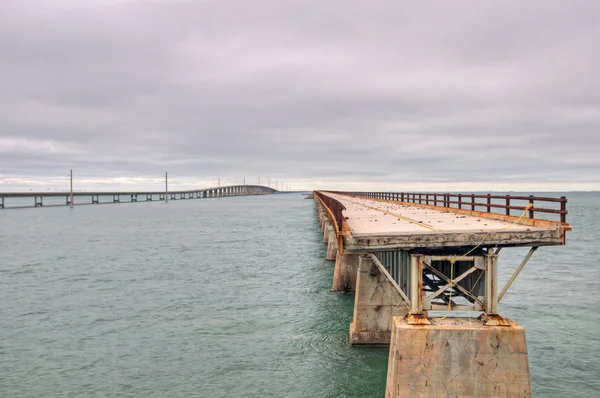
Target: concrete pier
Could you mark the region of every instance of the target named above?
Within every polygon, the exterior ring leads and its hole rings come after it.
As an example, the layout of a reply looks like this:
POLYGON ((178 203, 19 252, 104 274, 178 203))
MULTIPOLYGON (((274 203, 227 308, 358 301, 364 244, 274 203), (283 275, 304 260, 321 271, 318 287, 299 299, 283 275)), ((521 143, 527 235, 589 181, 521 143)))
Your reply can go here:
POLYGON ((338 250, 336 257, 333 279, 332 291, 337 292, 354 292, 356 288, 357 275, 359 258, 359 254, 341 253, 338 250))
POLYGON ((329 231, 333 231, 333 224, 327 219, 326 219, 323 225, 323 243, 328 243, 329 239, 329 231))
POLYGON ((331 261, 335 261, 336 259, 338 247, 336 234, 333 228, 333 226, 328 226, 327 229, 328 236, 327 249, 326 260, 331 261))
POLYGON ((386 398, 440 397, 491 397, 524 398, 531 397, 531 389, 527 349, 524 329, 510 319, 505 318, 509 326, 487 326, 477 319, 457 318, 447 318, 443 320, 432 319, 432 325, 409 325, 405 318, 395 317, 393 322, 386 388, 386 398))
POLYGON ((357 277, 353 317, 350 327, 349 340, 350 344, 390 344, 393 317, 402 317, 408 314, 409 308, 398 287, 389 277, 386 271, 379 266, 368 256, 360 256, 357 277))

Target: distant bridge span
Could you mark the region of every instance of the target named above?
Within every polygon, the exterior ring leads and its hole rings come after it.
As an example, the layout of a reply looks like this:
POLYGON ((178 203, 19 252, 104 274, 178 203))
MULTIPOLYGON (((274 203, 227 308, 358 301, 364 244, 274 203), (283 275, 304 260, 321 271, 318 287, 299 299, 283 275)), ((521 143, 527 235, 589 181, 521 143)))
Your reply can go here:
POLYGON ((154 201, 160 201, 224 197, 254 195, 263 195, 280 193, 281 192, 270 187, 258 185, 232 185, 228 186, 216 187, 190 190, 170 191, 115 191, 65 192, 0 192, 0 208, 6 208, 6 198, 33 198, 32 206, 39 207, 44 205, 43 199, 60 197, 65 198, 65 205, 71 205, 71 195, 73 198, 73 204, 85 204, 85 202, 77 203, 76 198, 87 198, 91 197, 91 202, 86 202, 89 204, 112 203, 120 203, 123 197, 126 198, 123 202, 154 201), (110 197, 111 199, 107 201, 100 201, 100 197, 110 197))

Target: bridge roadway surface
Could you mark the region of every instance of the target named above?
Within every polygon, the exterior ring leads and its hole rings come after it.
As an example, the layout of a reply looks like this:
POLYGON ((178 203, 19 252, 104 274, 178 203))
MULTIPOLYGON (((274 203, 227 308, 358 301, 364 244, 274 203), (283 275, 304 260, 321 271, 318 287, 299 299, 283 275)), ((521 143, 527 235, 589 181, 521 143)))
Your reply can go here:
POLYGON ((346 208, 343 213, 350 231, 345 247, 349 251, 360 251, 368 249, 393 250, 423 247, 433 248, 438 247, 476 245, 483 241, 482 247, 503 246, 563 245, 564 231, 556 223, 550 222, 537 223, 542 226, 521 225, 521 223, 532 223, 527 219, 520 219, 516 225, 517 217, 513 217, 508 221, 489 218, 487 214, 470 215, 450 210, 438 210, 421 206, 389 201, 383 201, 326 192, 325 194, 341 202, 346 208))

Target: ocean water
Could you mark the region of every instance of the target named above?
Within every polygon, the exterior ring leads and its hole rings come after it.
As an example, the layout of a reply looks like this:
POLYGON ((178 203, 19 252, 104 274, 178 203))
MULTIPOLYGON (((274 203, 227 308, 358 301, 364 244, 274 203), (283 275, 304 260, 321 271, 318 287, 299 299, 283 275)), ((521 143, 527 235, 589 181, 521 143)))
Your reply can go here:
MULTIPOLYGON (((325 249, 312 202, 299 195, 284 195, 126 204, 0 210, 0 397, 78 397, 82 396, 149 397, 384 397, 388 349, 383 347, 350 347, 346 342, 354 296, 330 292, 334 263, 324 261, 325 249)), ((540 248, 500 304, 500 312, 526 327, 534 397, 600 397, 600 242, 600 193, 569 193, 568 220, 575 229, 569 233, 567 247, 540 248)), ((505 281, 527 251, 522 249, 504 249, 500 256, 500 275, 505 281)))

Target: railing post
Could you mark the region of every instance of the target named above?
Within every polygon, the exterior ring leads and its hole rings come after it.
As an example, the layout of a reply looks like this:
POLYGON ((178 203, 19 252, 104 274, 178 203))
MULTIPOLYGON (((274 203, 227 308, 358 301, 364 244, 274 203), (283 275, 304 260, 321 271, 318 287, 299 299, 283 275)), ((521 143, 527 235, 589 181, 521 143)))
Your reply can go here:
POLYGON ((491 211, 491 195, 489 194, 487 194, 487 213, 490 213, 491 211))
POLYGON ((458 195, 458 209, 462 209, 462 195, 460 192, 458 195))
POLYGON ((534 205, 534 196, 532 195, 530 195, 529 204, 530 202, 531 208, 529 210, 529 218, 532 219, 534 218, 534 209, 533 211, 534 205))
POLYGON ((562 195, 561 200, 560 211, 561 209, 560 219, 561 223, 566 223, 566 206, 567 200, 565 196, 563 196, 562 195))
POLYGON ((422 195, 423 194, 419 193, 419 204, 422 204, 422 195))
POLYGON ((506 211, 505 213, 506 215, 510 215, 510 195, 506 195, 505 203, 506 207, 506 211))
POLYGON ((474 211, 475 209, 475 195, 473 194, 471 194, 471 210, 474 211))
POLYGON ((437 206, 437 193, 435 193, 433 194, 434 198, 434 206, 437 206))

